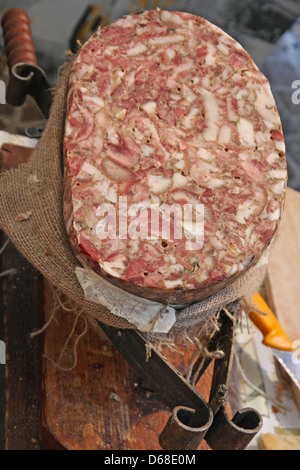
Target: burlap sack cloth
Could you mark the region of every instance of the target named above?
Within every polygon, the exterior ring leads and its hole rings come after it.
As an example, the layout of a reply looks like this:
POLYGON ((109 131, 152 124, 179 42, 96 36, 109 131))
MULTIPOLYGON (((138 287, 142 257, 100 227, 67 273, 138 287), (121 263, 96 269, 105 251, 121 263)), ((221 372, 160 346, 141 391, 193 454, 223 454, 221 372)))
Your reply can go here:
MULTIPOLYGON (((88 320, 96 320, 117 328, 137 328, 123 318, 111 313, 110 309, 85 299, 83 291, 75 274, 75 269, 79 264, 72 251, 65 230, 62 212, 63 200, 63 168, 62 164, 64 123, 65 119, 68 72, 73 59, 72 58, 61 68, 58 84, 55 91, 51 114, 39 143, 28 162, 1 174, 0 183, 0 225, 16 247, 43 276, 75 305, 83 309, 88 320), (18 215, 30 211, 31 215, 27 220, 18 221, 18 215)), ((203 332, 202 326, 223 307, 239 299, 244 305, 251 302, 252 295, 259 287, 263 281, 266 269, 266 263, 259 263, 242 275, 233 283, 213 296, 177 311, 175 323, 167 335, 169 337, 200 328, 203 332)))

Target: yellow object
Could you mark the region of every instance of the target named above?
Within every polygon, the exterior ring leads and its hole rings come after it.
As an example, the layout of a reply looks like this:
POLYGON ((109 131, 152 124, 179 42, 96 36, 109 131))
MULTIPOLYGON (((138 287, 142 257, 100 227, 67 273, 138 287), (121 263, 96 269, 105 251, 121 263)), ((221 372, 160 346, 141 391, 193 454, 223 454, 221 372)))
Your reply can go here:
POLYGON ((252 299, 253 304, 261 313, 254 311, 250 311, 249 317, 253 323, 254 323, 264 336, 263 343, 264 344, 273 348, 282 350, 291 351, 293 350, 293 346, 291 341, 280 325, 277 319, 259 293, 255 293, 252 299))
POLYGON ((278 435, 268 433, 260 435, 259 440, 259 444, 260 450, 300 450, 300 436, 292 435, 278 435))

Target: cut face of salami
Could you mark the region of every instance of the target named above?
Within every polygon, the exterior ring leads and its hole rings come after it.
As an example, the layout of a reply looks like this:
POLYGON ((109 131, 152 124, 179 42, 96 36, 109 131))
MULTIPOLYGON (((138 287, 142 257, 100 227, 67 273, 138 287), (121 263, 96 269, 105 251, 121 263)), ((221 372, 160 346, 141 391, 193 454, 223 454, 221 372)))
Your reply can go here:
POLYGON ((83 45, 74 61, 70 75, 64 140, 65 180, 64 217, 71 244, 78 257, 116 285, 143 297, 165 301, 176 300, 185 301, 198 300, 214 293, 237 277, 255 263, 272 240, 281 216, 287 177, 284 140, 279 116, 268 82, 242 47, 224 32, 204 19, 187 13, 163 11, 147 11, 141 14, 126 16, 97 32, 83 45))

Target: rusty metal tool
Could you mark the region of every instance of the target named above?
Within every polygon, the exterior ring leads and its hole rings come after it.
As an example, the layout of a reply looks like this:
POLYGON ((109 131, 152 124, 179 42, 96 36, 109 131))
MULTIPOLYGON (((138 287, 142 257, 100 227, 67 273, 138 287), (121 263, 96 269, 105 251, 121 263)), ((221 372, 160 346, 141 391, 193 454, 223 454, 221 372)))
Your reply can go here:
MULTIPOLYGON (((262 429, 262 419, 259 413, 252 408, 245 408, 236 412, 234 416, 230 419, 226 410, 228 386, 230 381, 230 375, 233 356, 234 352, 233 346, 234 326, 235 328, 234 320, 238 302, 235 302, 226 309, 230 311, 232 318, 228 317, 225 311, 221 312, 220 320, 221 324, 219 330, 210 341, 209 348, 212 351, 223 350, 224 356, 214 360, 214 368, 211 388, 210 393, 209 402, 214 414, 214 420, 205 437, 206 441, 211 448, 215 450, 243 450, 248 446, 254 437, 262 429)), ((201 357, 195 365, 192 376, 193 382, 197 383, 212 360, 209 356, 204 362, 202 368, 198 372, 198 363, 201 361, 201 357)))
MULTIPOLYGON (((117 349, 125 358, 147 385, 155 394, 164 403, 173 411, 174 423, 171 434, 172 438, 172 448, 189 450, 197 448, 211 425, 213 420, 213 414, 211 408, 189 383, 185 379, 159 352, 153 345, 151 349, 150 357, 146 360, 147 342, 141 334, 134 330, 119 330, 100 323, 101 328, 117 349)), ((161 442, 166 449, 166 443, 162 435, 161 442)), ((171 449, 170 444, 167 449, 171 449)))
POLYGON ((43 70, 37 66, 37 61, 31 31, 30 20, 28 15, 24 10, 17 8, 13 8, 6 11, 2 17, 1 23, 3 31, 4 41, 7 58, 7 62, 10 73, 6 91, 6 99, 8 103, 14 106, 21 106, 24 102, 27 94, 31 95, 38 105, 46 119, 49 117, 50 109, 52 102, 51 88, 49 83, 43 70))
MULTIPOLYGON (((102 329, 115 346, 136 371, 147 383, 151 390, 173 411, 159 438, 160 445, 166 450, 193 450, 197 449, 203 437, 210 447, 215 450, 227 449, 240 450, 246 448, 253 438, 260 430, 262 426, 262 419, 259 413, 250 407, 237 412, 231 420, 228 416, 226 410, 227 390, 227 383, 229 379, 233 352, 233 339, 234 323, 223 311, 220 318, 220 328, 210 342, 211 352, 217 349, 223 351, 224 355, 215 361, 209 403, 208 405, 191 385, 159 353, 153 346, 148 363, 145 359, 146 347, 146 341, 140 333, 132 330, 119 330, 100 324, 102 329)), ((212 359, 210 358, 205 361, 205 365, 201 370, 196 378, 196 382, 199 380, 212 359)))

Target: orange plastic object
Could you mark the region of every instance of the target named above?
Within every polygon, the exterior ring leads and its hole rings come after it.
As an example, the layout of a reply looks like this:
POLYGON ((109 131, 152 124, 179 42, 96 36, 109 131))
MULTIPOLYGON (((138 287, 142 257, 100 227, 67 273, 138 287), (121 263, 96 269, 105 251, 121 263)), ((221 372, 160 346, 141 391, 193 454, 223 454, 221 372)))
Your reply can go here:
POLYGON ((264 336, 263 343, 264 344, 273 348, 282 350, 291 351, 293 350, 293 346, 291 341, 280 325, 277 319, 259 293, 255 293, 252 299, 253 305, 262 313, 258 313, 254 311, 250 311, 249 317, 253 323, 254 323, 264 336))

